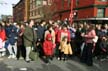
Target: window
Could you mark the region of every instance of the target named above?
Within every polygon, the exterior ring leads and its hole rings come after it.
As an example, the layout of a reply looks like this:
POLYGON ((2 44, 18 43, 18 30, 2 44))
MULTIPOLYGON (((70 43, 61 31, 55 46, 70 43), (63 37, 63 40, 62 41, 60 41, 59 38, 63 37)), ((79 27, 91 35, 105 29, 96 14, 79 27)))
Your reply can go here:
POLYGON ((42 0, 36 0, 36 6, 38 6, 42 5, 42 0))
POLYGON ((80 5, 79 4, 79 0, 76 0, 76 6, 80 5))
POLYGON ((42 4, 43 2, 43 5, 47 5, 47 1, 45 0, 43 0, 42 4))
POLYGON ((46 0, 48 1, 48 5, 51 5, 52 4, 52 0, 46 0))
POLYGON ((71 0, 68 0, 68 7, 72 6, 71 5, 71 0))
POLYGON ((105 9, 103 8, 99 8, 97 12, 97 17, 104 17, 105 15, 104 16, 105 12, 105 9))

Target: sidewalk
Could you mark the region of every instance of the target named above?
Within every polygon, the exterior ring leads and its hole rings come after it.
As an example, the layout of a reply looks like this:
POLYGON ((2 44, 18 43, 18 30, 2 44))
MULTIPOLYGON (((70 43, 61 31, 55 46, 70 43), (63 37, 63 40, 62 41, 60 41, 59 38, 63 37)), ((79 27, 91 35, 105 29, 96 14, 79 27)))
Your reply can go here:
POLYGON ((0 71, 108 71, 106 70, 102 70, 99 64, 94 63, 94 66, 90 67, 86 66, 87 65, 82 64, 79 62, 75 60, 68 60, 67 62, 61 61, 57 61, 59 60, 55 59, 50 63, 52 64, 47 65, 39 59, 36 61, 32 61, 29 63, 27 63, 23 60, 18 60, 12 59, 2 58, 4 59, 0 58, 0 71), (3 69, 5 70, 2 70, 3 69))

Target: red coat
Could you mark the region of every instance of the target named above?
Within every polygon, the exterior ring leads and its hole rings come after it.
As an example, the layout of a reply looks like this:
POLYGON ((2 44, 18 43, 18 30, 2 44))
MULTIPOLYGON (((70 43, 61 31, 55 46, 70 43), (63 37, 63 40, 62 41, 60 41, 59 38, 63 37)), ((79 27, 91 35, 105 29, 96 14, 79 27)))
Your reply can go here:
POLYGON ((46 37, 46 39, 43 44, 43 46, 44 54, 48 56, 51 55, 53 55, 53 42, 49 40, 48 39, 48 38, 52 38, 51 34, 48 34, 46 37))
POLYGON ((2 40, 3 41, 6 39, 6 35, 5 30, 1 30, 0 33, 0 37, 2 40))
POLYGON ((66 33, 68 38, 68 41, 70 41, 70 34, 69 30, 65 31, 63 30, 59 30, 57 36, 57 42, 60 42, 62 33, 66 33))

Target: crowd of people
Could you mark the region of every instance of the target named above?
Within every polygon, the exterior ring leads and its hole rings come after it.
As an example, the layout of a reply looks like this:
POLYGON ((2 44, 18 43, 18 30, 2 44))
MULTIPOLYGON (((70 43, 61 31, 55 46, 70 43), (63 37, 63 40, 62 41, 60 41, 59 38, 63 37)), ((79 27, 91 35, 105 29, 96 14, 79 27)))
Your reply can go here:
POLYGON ((40 59, 44 59, 45 63, 49 64, 51 59, 52 61, 55 56, 58 60, 61 60, 66 61, 72 57, 76 56, 79 58, 81 62, 87 64, 88 66, 92 66, 93 64, 93 57, 100 60, 104 60, 104 59, 108 58, 108 25, 106 24, 102 25, 104 24, 85 23, 80 23, 70 24, 68 20, 60 21, 61 20, 56 21, 50 20, 48 21, 42 20, 39 22, 34 22, 34 20, 29 20, 28 22, 20 23, 14 23, 12 24, 8 22, 1 22, 0 25, 0 57, 7 55, 9 55, 8 58, 15 58, 19 60, 21 56, 22 57, 24 58, 26 62, 30 62, 31 60, 30 55, 31 52, 35 52, 38 53, 38 57, 40 57, 40 59), (8 54, 7 53, 8 51, 8 54))

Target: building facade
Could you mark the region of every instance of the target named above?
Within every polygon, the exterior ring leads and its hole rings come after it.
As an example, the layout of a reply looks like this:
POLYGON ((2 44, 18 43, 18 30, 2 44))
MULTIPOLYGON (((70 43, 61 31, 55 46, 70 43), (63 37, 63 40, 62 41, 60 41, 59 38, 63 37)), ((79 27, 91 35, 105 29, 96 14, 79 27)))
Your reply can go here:
POLYGON ((17 4, 13 6, 13 21, 15 22, 19 22, 23 21, 23 22, 28 20, 29 18, 29 0, 20 0, 17 4))
POLYGON ((25 0, 20 0, 17 4, 13 6, 13 20, 16 22, 24 21, 25 11, 25 0))
POLYGON ((77 12, 78 12, 77 19, 78 20, 91 21, 93 21, 95 23, 103 23, 107 21, 108 19, 108 0, 78 0, 78 4, 76 8, 77 12))
POLYGON ((30 14, 29 19, 39 20, 40 19, 47 19, 49 15, 46 15, 51 13, 50 9, 51 11, 51 7, 52 3, 51 5, 52 1, 53 0, 30 0, 30 7, 29 11, 30 9, 29 16, 30 14))
MULTIPOLYGON (((29 19, 41 19, 39 18, 43 19, 47 19, 45 20, 49 19, 58 20, 58 19, 63 20, 66 18, 69 18, 70 10, 70 8, 71 0, 30 0, 30 15, 29 19)), ((74 1, 75 3, 75 0, 74 1)))

